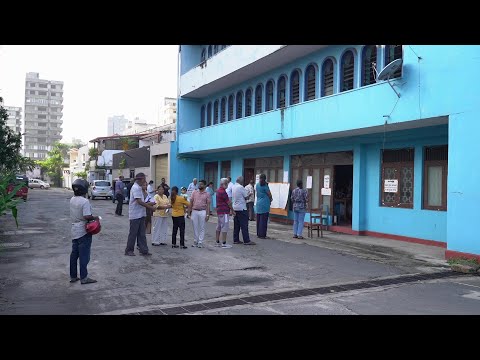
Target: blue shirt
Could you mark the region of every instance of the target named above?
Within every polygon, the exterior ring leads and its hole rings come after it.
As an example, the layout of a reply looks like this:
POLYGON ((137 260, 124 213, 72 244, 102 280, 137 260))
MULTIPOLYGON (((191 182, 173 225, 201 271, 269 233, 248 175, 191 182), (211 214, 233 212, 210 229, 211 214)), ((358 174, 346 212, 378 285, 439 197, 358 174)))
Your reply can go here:
POLYGON ((266 191, 270 191, 269 187, 267 183, 261 187, 260 183, 257 183, 255 188, 257 196, 256 211, 257 214, 268 213, 270 210, 270 199, 266 191))
POLYGON ((122 180, 117 180, 115 184, 115 193, 118 194, 122 194, 123 196, 123 190, 125 186, 125 185, 122 180))

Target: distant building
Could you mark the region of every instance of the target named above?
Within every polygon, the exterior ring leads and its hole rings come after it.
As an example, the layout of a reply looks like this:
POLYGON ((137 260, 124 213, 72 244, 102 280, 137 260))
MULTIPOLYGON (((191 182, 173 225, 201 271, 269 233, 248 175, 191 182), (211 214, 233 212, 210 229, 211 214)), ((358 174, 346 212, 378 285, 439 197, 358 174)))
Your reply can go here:
POLYGON ((141 133, 157 127, 157 124, 147 123, 147 121, 143 120, 138 117, 137 117, 132 121, 128 121, 125 130, 120 134, 125 135, 129 135, 141 133))
POLYGON ((21 124, 22 114, 21 116, 22 108, 20 107, 16 107, 4 106, 4 107, 8 114, 8 118, 6 124, 16 133, 20 133, 21 131, 21 124))
POLYGON ((25 108, 24 151, 24 155, 35 160, 40 160, 46 158, 54 143, 62 139, 63 93, 64 82, 60 81, 45 80, 39 78, 39 73, 31 72, 26 74, 25 85, 25 108))
POLYGON ((113 116, 108 118, 108 123, 107 136, 109 136, 117 134, 121 134, 125 131, 128 121, 129 120, 124 117, 124 115, 121 115, 117 116, 113 116))
POLYGON ((160 115, 159 126, 162 126, 176 123, 177 113, 177 99, 175 98, 164 98, 164 102, 160 110, 160 115))

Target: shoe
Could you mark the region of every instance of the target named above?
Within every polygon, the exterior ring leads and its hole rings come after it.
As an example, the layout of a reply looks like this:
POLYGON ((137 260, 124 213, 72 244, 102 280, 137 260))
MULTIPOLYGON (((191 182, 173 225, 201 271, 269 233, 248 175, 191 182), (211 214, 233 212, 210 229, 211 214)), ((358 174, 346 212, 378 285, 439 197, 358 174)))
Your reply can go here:
POLYGON ((293 238, 298 238, 298 236, 297 235, 293 235, 293 238))
POLYGON ((140 251, 140 247, 138 246, 136 246, 136 249, 140 251))
POLYGON ((162 245, 162 246, 167 244, 162 242, 158 244, 161 245, 162 245))
POLYGON ((217 247, 221 247, 221 243, 219 242, 220 241, 216 242, 215 246, 217 247))
POLYGON ((140 253, 140 255, 145 256, 150 256, 153 254, 149 252, 145 253, 140 253))
POLYGON ((128 256, 136 256, 135 253, 131 252, 126 252, 125 255, 128 256))
POLYGON ((195 240, 194 243, 193 242, 192 247, 197 247, 197 243, 195 240))
POLYGON ((172 248, 178 248, 179 246, 175 244, 176 245, 172 245, 172 248))
POLYGON ((81 284, 86 284, 95 283, 98 281, 87 277, 86 279, 81 280, 81 284))
POLYGON ((70 283, 73 283, 78 281, 79 280, 81 279, 77 277, 76 278, 72 278, 70 279, 70 283))
POLYGON ((243 242, 241 241, 238 241, 234 242, 234 244, 243 244, 243 242))
POLYGON ((223 243, 221 247, 224 248, 232 248, 232 245, 228 244, 225 243, 224 245, 223 243))
POLYGON ((202 243, 198 243, 197 248, 203 248, 203 244, 202 243))
POLYGON ((180 246, 181 249, 188 249, 188 247, 184 246, 180 246))
POLYGON ((152 243, 152 246, 159 246, 162 244, 152 243))
POLYGON ((298 236, 298 239, 304 239, 304 237, 302 236, 298 236))
POLYGON ((256 243, 252 241, 248 241, 250 242, 244 242, 244 245, 256 245, 256 243))

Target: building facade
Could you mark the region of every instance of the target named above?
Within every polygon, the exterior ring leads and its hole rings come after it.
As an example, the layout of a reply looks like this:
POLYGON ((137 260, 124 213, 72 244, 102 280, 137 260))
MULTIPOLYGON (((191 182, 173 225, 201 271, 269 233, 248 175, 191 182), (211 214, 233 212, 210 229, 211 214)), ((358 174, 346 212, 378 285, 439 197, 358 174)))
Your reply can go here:
POLYGON ((175 98, 164 98, 164 101, 162 106, 160 110, 160 117, 159 126, 163 126, 176 123, 177 113, 177 99, 175 98))
POLYGON ((111 136, 117 134, 123 134, 123 133, 126 129, 128 123, 128 119, 126 119, 124 115, 121 115, 117 116, 108 117, 107 136, 111 136))
POLYGON ((25 125, 24 130, 24 156, 29 157, 35 160, 41 160, 47 157, 48 152, 54 143, 62 139, 63 95, 63 89, 64 83, 60 81, 45 80, 39 78, 39 73, 30 72, 26 74, 25 85, 25 117, 24 121, 25 125))
POLYGON ((22 129, 22 114, 21 116, 22 108, 20 107, 16 107, 4 106, 4 107, 8 114, 8 118, 6 124, 16 133, 21 133, 22 129))
MULTIPOLYGON (((194 177, 204 178, 218 185, 220 177, 244 175, 246 181, 260 173, 265 173, 269 182, 289 181, 292 189, 297 179, 312 179, 312 187, 309 191, 311 212, 322 209, 338 220, 337 230, 357 234, 365 234, 446 247, 446 256, 480 256, 480 237, 471 225, 478 217, 477 203, 480 193, 476 186, 480 178, 480 170, 474 165, 480 146, 475 136, 480 126, 477 120, 480 103, 480 93, 473 88, 480 76, 475 60, 480 54, 480 46, 376 45, 355 46, 325 45, 233 45, 215 52, 212 45, 181 45, 179 51, 179 88, 177 134, 171 181, 173 185, 188 183, 194 177), (382 69, 397 59, 402 59, 402 67, 389 73, 388 81, 377 78, 382 69)), ((288 218, 293 218, 289 209, 288 218)))
POLYGON ((149 123, 145 120, 143 120, 138 117, 137 117, 132 121, 128 121, 125 127, 125 130, 120 134, 125 135, 131 135, 145 132, 149 130, 151 130, 157 127, 157 125, 155 124, 149 123))

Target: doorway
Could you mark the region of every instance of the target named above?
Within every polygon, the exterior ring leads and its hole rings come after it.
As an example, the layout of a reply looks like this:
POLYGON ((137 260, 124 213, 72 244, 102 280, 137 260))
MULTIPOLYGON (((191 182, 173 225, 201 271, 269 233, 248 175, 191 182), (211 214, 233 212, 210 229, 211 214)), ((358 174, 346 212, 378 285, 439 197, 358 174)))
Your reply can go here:
POLYGON ((352 208, 353 174, 353 165, 338 165, 334 167, 333 202, 333 207, 334 219, 337 218, 337 225, 344 226, 351 226, 352 222, 352 208))

